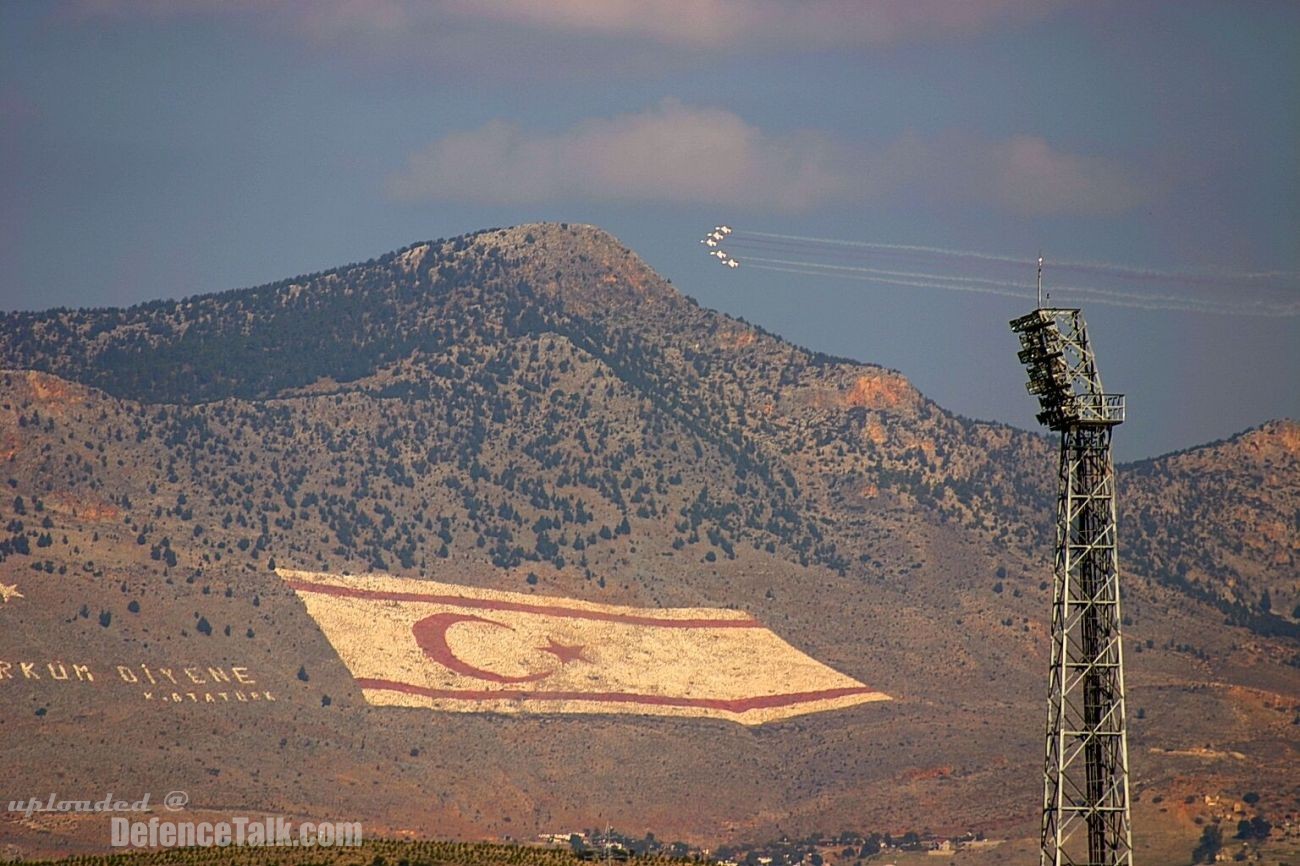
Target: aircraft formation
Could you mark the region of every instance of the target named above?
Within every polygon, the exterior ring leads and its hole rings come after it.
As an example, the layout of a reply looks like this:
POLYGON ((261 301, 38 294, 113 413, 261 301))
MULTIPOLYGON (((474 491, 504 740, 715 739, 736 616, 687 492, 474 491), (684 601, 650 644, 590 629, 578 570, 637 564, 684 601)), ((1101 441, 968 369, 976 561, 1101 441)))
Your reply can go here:
MULTIPOLYGON (((851 280, 880 285, 1004 296, 1033 301, 1038 295, 1037 285, 1022 278, 1033 269, 1033 259, 987 252, 918 245, 842 240, 747 230, 719 224, 699 241, 711 256, 730 269, 741 263, 729 250, 740 249, 746 268, 851 280)), ((1108 262, 1053 260, 1053 302, 1071 305, 1086 303, 1147 310, 1282 318, 1300 316, 1300 271, 1224 271, 1197 273, 1136 267, 1108 262)))
POLYGON ((739 262, 719 246, 722 240, 733 231, 728 225, 715 226, 714 230, 701 239, 700 243, 709 248, 709 255, 718 259, 720 263, 730 268, 735 268, 739 266, 739 262))

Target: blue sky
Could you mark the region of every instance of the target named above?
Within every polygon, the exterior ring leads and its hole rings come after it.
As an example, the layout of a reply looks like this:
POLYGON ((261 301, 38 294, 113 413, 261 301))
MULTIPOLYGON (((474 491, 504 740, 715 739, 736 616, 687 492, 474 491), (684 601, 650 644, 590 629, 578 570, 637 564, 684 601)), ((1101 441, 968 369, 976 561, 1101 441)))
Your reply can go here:
MULTIPOLYGON (((1161 293, 1246 309, 1266 292, 1272 314, 1252 316, 1084 303, 1107 387, 1129 394, 1130 420, 1115 437, 1122 458, 1142 457, 1222 437, 1269 419, 1300 414, 1300 51, 1300 4, 1053 2, 1018 0, 550 0, 397 0, 264 3, 247 0, 84 0, 80 2, 0 4, 0 308, 113 305, 251 285, 378 255, 413 241, 540 219, 595 223, 612 231, 688 294, 812 348, 898 368, 944 406, 966 415, 1035 426, 1006 321, 1027 309, 1022 299, 773 271, 718 268, 696 240, 719 221, 752 231, 978 251, 1024 259, 1023 281, 1033 281, 1031 262, 1041 248, 1052 288, 1052 259, 1112 265, 1110 291, 1141 293, 1155 277, 1114 280, 1117 266, 1158 274, 1161 293), (1220 275, 1223 280, 1181 283, 1173 274, 1220 275), (1262 284, 1243 274, 1273 272, 1262 284)), ((864 252, 854 265, 880 265, 864 252)))

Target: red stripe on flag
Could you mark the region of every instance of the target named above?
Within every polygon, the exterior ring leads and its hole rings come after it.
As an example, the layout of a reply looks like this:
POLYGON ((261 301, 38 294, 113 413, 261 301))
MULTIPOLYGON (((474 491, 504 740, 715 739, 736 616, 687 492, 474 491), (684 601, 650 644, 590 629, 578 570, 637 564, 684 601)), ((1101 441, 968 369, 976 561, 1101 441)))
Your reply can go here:
POLYGON ((878 694, 875 690, 865 686, 730 699, 702 698, 610 692, 506 690, 465 690, 429 688, 390 680, 357 677, 356 681, 363 689, 384 690, 426 697, 473 701, 487 701, 501 699, 580 701, 711 709, 739 713, 750 710, 782 707, 855 695, 878 694))
POLYGON ((424 593, 375 590, 288 579, 285 583, 297 591, 319 593, 336 597, 405 602, 419 602, 485 610, 529 613, 570 618, 670 628, 762 628, 761 624, 752 618, 690 619, 676 619, 646 615, 626 614, 562 606, 424 593))

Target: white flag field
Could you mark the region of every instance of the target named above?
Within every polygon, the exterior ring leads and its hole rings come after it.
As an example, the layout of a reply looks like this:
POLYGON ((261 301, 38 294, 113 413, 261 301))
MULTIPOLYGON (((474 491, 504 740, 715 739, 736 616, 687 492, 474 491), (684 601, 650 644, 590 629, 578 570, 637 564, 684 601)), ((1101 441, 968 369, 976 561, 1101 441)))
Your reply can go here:
POLYGON ((718 608, 639 608, 377 575, 343 576, 281 569, 278 574, 295 591, 351 673, 369 704, 463 712, 636 714, 720 718, 748 725, 890 699, 887 695, 833 669, 797 649, 745 612, 718 608))

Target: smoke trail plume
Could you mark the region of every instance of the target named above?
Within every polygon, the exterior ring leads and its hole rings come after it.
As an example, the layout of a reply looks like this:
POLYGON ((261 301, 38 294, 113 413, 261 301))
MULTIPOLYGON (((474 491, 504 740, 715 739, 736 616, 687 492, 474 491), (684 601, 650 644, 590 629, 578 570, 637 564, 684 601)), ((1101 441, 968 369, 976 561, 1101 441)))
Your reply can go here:
MULTIPOLYGON (((855 241, 726 228, 720 226, 711 237, 728 248, 719 257, 725 264, 816 276, 830 276, 888 285, 986 294, 1035 299, 1037 286, 1024 281, 1025 274, 1033 274, 1034 260, 986 252, 919 245, 855 241)), ((1103 262, 1063 261, 1049 263, 1049 275, 1069 275, 1065 284, 1050 283, 1054 303, 1086 302, 1137 309, 1270 317, 1300 316, 1300 271, 1192 273, 1136 267, 1103 262)))

